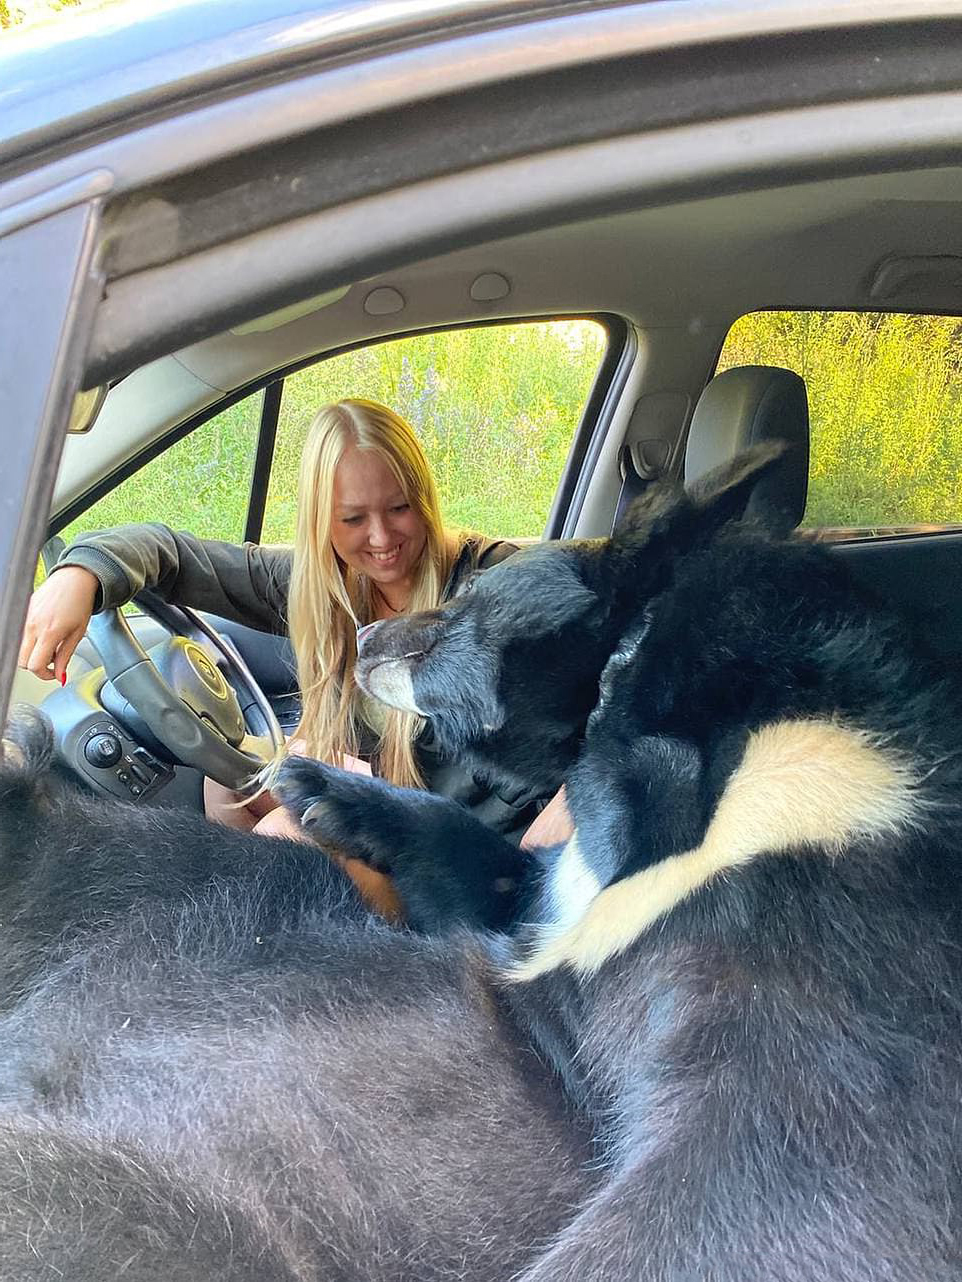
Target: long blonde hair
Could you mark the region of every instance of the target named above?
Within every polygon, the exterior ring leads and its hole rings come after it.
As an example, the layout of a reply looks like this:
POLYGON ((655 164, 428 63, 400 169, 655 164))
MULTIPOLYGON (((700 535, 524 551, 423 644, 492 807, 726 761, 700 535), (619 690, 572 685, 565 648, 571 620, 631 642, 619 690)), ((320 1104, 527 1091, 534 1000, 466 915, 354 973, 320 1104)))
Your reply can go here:
MULTIPOLYGON (((412 426, 385 406, 364 400, 346 399, 322 408, 310 427, 301 458, 293 567, 289 598, 289 631, 296 659, 303 705, 298 735, 310 756, 339 765, 345 753, 358 754, 361 745, 362 697, 352 675, 356 658, 355 617, 361 624, 374 620, 371 580, 338 561, 331 540, 335 470, 347 446, 374 451, 390 466, 406 499, 425 523, 427 544, 415 569, 409 610, 435 608, 465 536, 443 529, 435 482, 412 426)), ((413 745, 421 723, 415 715, 385 708, 376 755, 378 773, 389 781, 408 786, 424 786, 413 745)))

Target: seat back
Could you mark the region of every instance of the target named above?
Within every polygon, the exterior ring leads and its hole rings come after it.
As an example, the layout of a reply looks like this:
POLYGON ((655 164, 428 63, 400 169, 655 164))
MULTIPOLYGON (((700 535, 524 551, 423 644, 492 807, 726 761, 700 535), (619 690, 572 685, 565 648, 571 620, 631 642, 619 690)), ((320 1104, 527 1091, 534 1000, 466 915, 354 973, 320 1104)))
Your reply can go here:
POLYGON ((806 506, 809 466, 809 419, 806 387, 801 377, 789 370, 772 366, 743 366, 731 368, 715 376, 706 386, 697 403, 691 421, 686 449, 684 474, 686 485, 755 444, 775 439, 784 441, 790 447, 781 461, 756 487, 746 508, 745 517, 762 521, 777 533, 787 534, 800 523, 806 506))
MULTIPOLYGON (((716 375, 703 390, 691 419, 685 456, 684 481, 689 484, 750 446, 773 438, 785 441, 790 448, 774 470, 756 487, 744 516, 761 521, 778 533, 787 533, 800 523, 806 505, 809 462, 809 421, 807 395, 803 380, 790 370, 772 366, 740 366, 716 375)), ((620 459, 622 485, 613 524, 617 530, 633 500, 641 494, 659 472, 645 460, 638 462, 640 447, 637 443, 623 446, 620 459)))

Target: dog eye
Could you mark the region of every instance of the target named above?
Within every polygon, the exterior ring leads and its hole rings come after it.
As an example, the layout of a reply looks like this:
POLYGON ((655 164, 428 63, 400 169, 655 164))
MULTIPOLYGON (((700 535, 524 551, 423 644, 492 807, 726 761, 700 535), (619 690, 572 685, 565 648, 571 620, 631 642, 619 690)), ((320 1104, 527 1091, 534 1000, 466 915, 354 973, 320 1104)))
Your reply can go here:
POLYGON ((474 571, 465 578, 458 588, 454 595, 455 599, 472 592, 478 581, 480 576, 480 571, 474 571))

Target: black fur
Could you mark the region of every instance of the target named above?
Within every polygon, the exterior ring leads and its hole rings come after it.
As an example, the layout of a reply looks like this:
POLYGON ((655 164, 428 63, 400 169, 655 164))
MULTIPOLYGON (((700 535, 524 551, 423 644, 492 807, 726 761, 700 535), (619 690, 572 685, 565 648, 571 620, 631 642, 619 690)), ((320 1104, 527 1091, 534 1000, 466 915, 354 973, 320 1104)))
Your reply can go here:
POLYGON ((92 1278, 393 1278, 507 1277, 531 1260, 597 1181, 590 1138, 496 992, 480 942, 468 935, 437 941, 390 928, 365 912, 344 873, 307 844, 239 836, 191 817, 93 801, 28 768, 8 773, 0 799, 1 982, 7 1007, 0 1023, 0 1278, 92 1278))
POLYGON ((275 789, 279 798, 294 809, 307 832, 325 849, 341 851, 392 877, 402 902, 408 923, 423 931, 440 931, 455 925, 507 930, 521 915, 528 902, 527 889, 537 863, 493 829, 486 827, 468 810, 432 793, 393 787, 382 780, 348 772, 294 756, 286 761, 275 789))
MULTIPOLYGON (((568 617, 556 642, 589 668, 599 650, 612 660, 583 678, 597 682, 597 702, 566 784, 582 853, 601 885, 609 885, 699 843, 753 731, 774 722, 815 718, 866 732, 915 776, 916 819, 897 830, 849 840, 840 855, 800 848, 753 861, 708 883, 594 973, 579 978, 564 966, 509 989, 508 996, 606 1144, 609 1179, 531 1274, 531 1278, 774 1279, 945 1279, 962 1277, 962 1072, 958 1050, 962 1040, 962 702, 956 678, 929 663, 904 621, 854 589, 840 563, 812 544, 775 544, 749 529, 720 529, 709 496, 675 503, 655 495, 653 512, 641 507, 635 532, 616 543, 534 550, 479 580, 471 595, 438 612, 420 645, 414 620, 376 628, 362 654, 362 680, 376 690, 378 666, 405 654, 416 705, 429 713, 448 746, 497 774, 500 762, 471 710, 483 705, 492 721, 521 731, 538 724, 538 708, 554 699, 555 674, 521 606, 538 613, 537 582, 556 584, 559 562, 598 597, 568 617), (510 584, 518 614, 491 637, 490 618, 510 584), (487 685, 444 683, 439 673, 481 671, 487 685)), ((432 846, 457 881, 466 858, 462 841, 432 846)), ((538 764, 564 771, 567 753, 549 739, 538 764)), ((537 939, 522 925, 505 955, 524 958, 537 939)), ((550 878, 541 908, 551 914, 550 878)), ((394 871, 408 855, 400 841, 394 871)))
MULTIPOLYGON (((550 854, 533 900, 495 884, 526 869, 497 843, 483 844, 457 808, 292 762, 281 786, 317 834, 391 869, 430 936, 394 929, 367 917, 341 871, 306 846, 231 835, 189 820, 86 801, 34 769, 7 771, 0 803, 3 1016, 0 1020, 0 1277, 234 1278, 519 1278, 526 1282, 644 1278, 656 1282, 940 1282, 962 1277, 962 880, 959 876, 962 704, 956 684, 923 661, 901 622, 855 594, 836 565, 818 550, 728 528, 761 463, 757 454, 688 500, 658 493, 619 540, 533 549, 484 574, 470 593, 434 614, 379 626, 362 648, 360 677, 375 692, 386 673, 430 715, 443 742, 500 778, 553 787, 565 776, 587 878, 608 889, 596 897, 560 877, 572 850, 550 854), (808 840, 724 870, 589 965, 535 966, 565 925, 582 923, 614 894, 635 913, 628 880, 705 841, 760 727, 806 720, 830 726, 905 770, 911 815, 848 833, 837 850, 808 840), (506 913, 523 917, 511 934, 463 929, 506 913)), ((801 813, 813 800, 790 770, 778 785, 801 813)))

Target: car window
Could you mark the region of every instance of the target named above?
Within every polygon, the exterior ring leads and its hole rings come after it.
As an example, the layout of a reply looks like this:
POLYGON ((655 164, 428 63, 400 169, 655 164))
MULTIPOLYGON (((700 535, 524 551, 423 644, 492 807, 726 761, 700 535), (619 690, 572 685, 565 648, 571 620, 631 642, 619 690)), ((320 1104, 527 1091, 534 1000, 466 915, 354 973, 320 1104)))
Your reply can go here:
POLYGON ((749 364, 777 365, 796 371, 806 382, 811 424, 811 456, 808 501, 802 525, 826 537, 853 537, 937 530, 962 524, 962 498, 957 479, 962 471, 962 321, 955 318, 900 314, 771 310, 741 317, 729 331, 716 370, 749 364))
POLYGON ((260 390, 213 416, 183 439, 170 446, 88 508, 61 532, 66 543, 78 534, 131 522, 159 520, 176 529, 186 529, 199 536, 234 541, 243 539, 263 396, 260 390))
POLYGON ((308 427, 320 406, 347 396, 383 402, 412 422, 432 466, 446 523, 501 537, 538 537, 543 531, 568 451, 607 345, 607 331, 600 323, 587 320, 563 320, 488 326, 437 332, 371 345, 323 360, 285 379, 262 537, 264 542, 290 542, 294 535, 298 461, 308 427))

